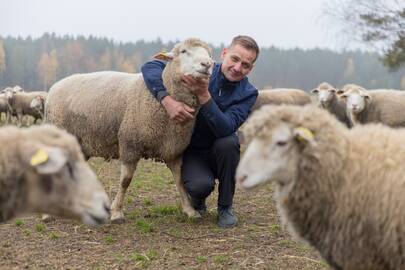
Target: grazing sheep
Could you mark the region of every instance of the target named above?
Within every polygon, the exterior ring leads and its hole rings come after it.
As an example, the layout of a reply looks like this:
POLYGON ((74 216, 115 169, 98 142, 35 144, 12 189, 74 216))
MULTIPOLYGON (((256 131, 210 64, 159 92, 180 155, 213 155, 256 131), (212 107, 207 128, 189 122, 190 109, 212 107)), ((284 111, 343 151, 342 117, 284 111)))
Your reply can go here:
POLYGON ((35 111, 40 115, 40 119, 43 119, 44 115, 44 111, 46 96, 47 98, 47 92, 46 95, 38 95, 32 99, 31 103, 30 104, 30 108, 35 111))
POLYGON ((278 105, 283 104, 299 105, 303 105, 311 103, 311 98, 309 94, 302 90, 298 89, 276 88, 278 89, 268 89, 260 90, 257 98, 255 103, 252 108, 252 111, 256 110, 262 106, 268 104, 278 105))
POLYGON ((35 108, 31 108, 31 101, 38 96, 42 96, 45 100, 47 96, 47 92, 41 91, 35 91, 31 92, 18 92, 8 96, 8 102, 13 112, 17 117, 17 122, 18 126, 22 126, 22 118, 25 114, 34 117, 34 124, 37 119, 42 119, 41 113, 35 108))
POLYGON ((405 108, 405 92, 396 90, 375 90, 369 91, 357 85, 351 84, 343 86, 344 94, 340 94, 340 98, 346 102, 346 110, 347 116, 350 121, 351 126, 373 122, 376 123, 381 123, 393 127, 405 127, 405 118, 404 114, 405 108))
POLYGON ((76 138, 68 133, 53 126, 45 125, 21 129, 11 126, 0 128, 0 141, 13 143, 1 143, 0 153, 0 223, 20 215, 36 212, 42 212, 70 218, 81 219, 85 224, 97 225, 106 221, 109 216, 109 200, 101 184, 85 161, 76 138))
POLYGON ((237 170, 237 184, 245 188, 250 188, 266 182, 274 182, 276 203, 283 222, 293 235, 305 241, 317 249, 326 261, 335 269, 363 269, 386 270, 403 269, 405 262, 405 211, 404 193, 405 189, 405 129, 394 129, 378 124, 359 126, 349 130, 330 115, 315 107, 281 106, 275 107, 267 106, 254 113, 248 121, 244 131, 249 144, 237 170))
MULTIPOLYGON (((117 158, 121 161, 120 187, 112 205, 112 221, 117 222, 123 221, 124 217, 122 209, 125 192, 131 181, 138 162, 141 158, 151 158, 165 162, 171 170, 175 179, 180 195, 183 210, 189 217, 199 217, 200 215, 191 205, 188 195, 182 183, 181 176, 182 153, 189 143, 194 126, 194 120, 182 125, 169 120, 167 113, 146 87, 141 74, 132 74, 117 72, 98 72, 94 73, 73 75, 58 82, 52 86, 45 104, 45 122, 50 122, 71 132, 79 139, 84 153, 87 157, 98 156, 108 159, 117 158)), ((211 50, 207 44, 197 39, 188 39, 177 44, 171 52, 159 56, 169 60, 163 73, 163 82, 171 96, 195 109, 197 113, 200 106, 195 95, 181 83, 181 74, 189 74, 196 77, 207 77, 211 74, 213 61, 211 57, 211 50)))
POLYGON ((317 101, 318 107, 328 110, 331 113, 336 116, 337 119, 349 127, 349 122, 348 118, 346 114, 346 105, 344 101, 338 98, 338 94, 342 94, 344 90, 336 90, 331 84, 324 82, 319 84, 317 88, 310 91, 317 96, 317 101))

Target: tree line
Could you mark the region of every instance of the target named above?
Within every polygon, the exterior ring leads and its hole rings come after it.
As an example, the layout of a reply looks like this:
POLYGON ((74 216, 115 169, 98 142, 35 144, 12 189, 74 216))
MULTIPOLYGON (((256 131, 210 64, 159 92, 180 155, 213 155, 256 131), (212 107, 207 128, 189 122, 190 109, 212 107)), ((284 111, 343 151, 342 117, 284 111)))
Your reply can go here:
MULTIPOLYGON (((113 40, 105 38, 77 36, 60 36, 46 33, 40 37, 35 39, 28 37, 0 37, 0 87, 19 85, 28 90, 48 90, 53 83, 65 77, 75 73, 82 73, 106 70, 113 70, 127 72, 139 72, 142 64, 151 59, 153 55, 163 49, 170 50, 176 42, 163 42, 159 39, 152 41, 139 40, 133 43, 114 42, 113 40)), ((405 68, 399 68, 394 71, 388 70, 381 62, 381 56, 375 53, 359 51, 351 51, 337 52, 326 49, 282 49, 274 47, 262 47, 255 67, 249 78, 258 88, 276 88, 280 87, 310 90, 317 86, 320 82, 326 81, 337 87, 347 83, 356 83, 369 89, 382 88, 405 89, 405 68)), ((220 62, 220 53, 224 46, 212 46, 214 53, 214 59, 220 62)))

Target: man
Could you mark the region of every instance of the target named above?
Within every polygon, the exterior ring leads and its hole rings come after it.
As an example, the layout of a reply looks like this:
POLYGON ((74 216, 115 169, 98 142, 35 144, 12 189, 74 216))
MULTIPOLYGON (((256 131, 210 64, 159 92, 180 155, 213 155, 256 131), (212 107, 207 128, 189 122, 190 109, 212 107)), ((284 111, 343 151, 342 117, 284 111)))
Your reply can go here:
MULTIPOLYGON (((240 156, 240 146, 236 131, 247 118, 251 108, 255 102, 258 92, 256 88, 250 84, 246 76, 250 73, 259 54, 259 48, 255 40, 247 36, 236 36, 228 48, 224 49, 221 54, 222 63, 215 63, 210 80, 196 79, 187 75, 183 75, 182 80, 185 85, 193 90, 201 106, 196 121, 190 144, 183 154, 182 177, 185 187, 190 196, 194 208, 203 215, 206 211, 205 200, 215 188, 215 179, 219 179, 218 214, 218 225, 224 228, 233 227, 238 223, 232 207, 235 188, 235 174, 240 156)), ((163 84, 162 75, 165 63, 161 61, 155 60, 144 64, 141 69, 146 85, 151 92, 165 108, 171 120, 181 123, 188 121, 194 117, 194 110, 185 104, 174 100, 167 92, 163 84)))

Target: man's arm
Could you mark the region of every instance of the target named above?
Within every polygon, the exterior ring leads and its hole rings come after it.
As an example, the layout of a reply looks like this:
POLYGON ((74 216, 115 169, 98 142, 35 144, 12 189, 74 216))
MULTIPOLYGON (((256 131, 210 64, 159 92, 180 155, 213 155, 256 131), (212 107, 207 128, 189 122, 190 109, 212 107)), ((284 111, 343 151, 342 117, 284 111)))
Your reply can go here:
POLYGON ((194 109, 181 102, 177 101, 169 95, 163 83, 162 74, 164 69, 166 65, 163 61, 154 60, 146 63, 141 67, 141 71, 146 85, 148 89, 151 93, 163 106, 166 110, 168 114, 170 119, 178 123, 183 123, 193 118, 194 109))
POLYGON ((210 99, 207 103, 203 105, 200 111, 204 116, 216 137, 223 137, 228 136, 237 131, 237 130, 244 122, 247 118, 254 103, 255 103, 258 93, 257 91, 252 91, 252 94, 246 97, 238 103, 233 105, 224 112, 223 113, 213 99, 210 99))

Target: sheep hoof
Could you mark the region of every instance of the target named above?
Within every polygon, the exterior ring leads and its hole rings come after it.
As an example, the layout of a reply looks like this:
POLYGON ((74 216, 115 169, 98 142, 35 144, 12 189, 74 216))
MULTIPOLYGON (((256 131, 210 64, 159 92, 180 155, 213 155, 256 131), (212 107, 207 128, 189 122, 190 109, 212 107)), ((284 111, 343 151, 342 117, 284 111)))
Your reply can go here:
POLYGON ((189 211, 184 211, 187 216, 189 217, 187 218, 193 219, 197 219, 202 218, 202 215, 197 211, 193 209, 189 211))
POLYGON ((111 223, 114 224, 121 224, 125 223, 125 218, 122 212, 118 212, 116 213, 112 213, 111 218, 111 223))
POLYGON ((52 216, 47 214, 43 214, 41 218, 42 222, 46 223, 51 222, 55 220, 55 217, 52 216))

